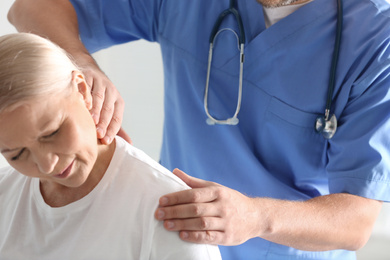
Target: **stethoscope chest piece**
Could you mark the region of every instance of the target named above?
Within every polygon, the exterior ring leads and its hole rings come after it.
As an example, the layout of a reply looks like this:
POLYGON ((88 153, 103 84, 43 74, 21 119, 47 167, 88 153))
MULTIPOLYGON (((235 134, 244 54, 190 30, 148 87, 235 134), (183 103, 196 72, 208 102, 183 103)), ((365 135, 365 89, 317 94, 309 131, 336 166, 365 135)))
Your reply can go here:
POLYGON ((336 132, 337 128, 337 118, 333 113, 329 118, 332 102, 333 93, 335 86, 335 81, 338 61, 340 49, 343 25, 343 13, 342 0, 337 0, 337 6, 338 10, 337 15, 337 24, 335 41, 335 45, 333 55, 331 68, 329 80, 328 91, 326 104, 325 111, 324 115, 316 118, 315 125, 315 131, 322 134, 325 139, 331 139, 336 132))
POLYGON ((315 127, 316 132, 321 133, 325 139, 331 139, 334 135, 337 129, 337 119, 335 115, 333 113, 329 119, 324 118, 326 117, 324 116, 318 116, 316 120, 315 127))

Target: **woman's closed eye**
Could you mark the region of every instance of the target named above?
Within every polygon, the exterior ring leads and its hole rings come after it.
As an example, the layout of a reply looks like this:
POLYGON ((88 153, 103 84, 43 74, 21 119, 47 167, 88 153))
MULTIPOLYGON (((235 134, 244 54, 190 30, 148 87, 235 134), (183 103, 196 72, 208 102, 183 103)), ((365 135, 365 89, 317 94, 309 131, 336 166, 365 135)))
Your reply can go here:
MULTIPOLYGON (((26 148, 22 148, 24 149, 21 149, 19 153, 15 156, 11 158, 11 161, 15 161, 18 160, 25 151, 26 148)), ((49 134, 42 137, 42 138, 47 139, 52 137, 56 135, 59 131, 59 129, 57 129, 57 130, 49 134)))
POLYGON ((11 161, 15 161, 18 160, 25 150, 25 148, 22 148, 24 149, 20 149, 22 150, 15 156, 11 158, 11 161))
POLYGON ((43 136, 43 138, 47 138, 45 139, 52 137, 58 133, 59 131, 59 129, 57 129, 57 130, 49 134, 50 135, 43 136))

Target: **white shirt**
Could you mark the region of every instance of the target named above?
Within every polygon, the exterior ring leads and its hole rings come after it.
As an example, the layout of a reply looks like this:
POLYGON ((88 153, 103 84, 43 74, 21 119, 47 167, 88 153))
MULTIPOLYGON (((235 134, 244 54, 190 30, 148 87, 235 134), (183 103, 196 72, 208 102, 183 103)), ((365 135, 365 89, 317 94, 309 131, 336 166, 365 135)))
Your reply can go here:
POLYGON ((177 232, 169 232, 164 229, 162 223, 154 220, 154 212, 158 204, 159 196, 188 188, 183 182, 166 169, 139 150, 128 144, 123 139, 116 137, 116 150, 109 167, 99 184, 88 195, 77 201, 63 207, 53 208, 45 203, 39 189, 39 179, 27 177, 17 172, 10 167, 0 170, 0 260, 16 260, 20 259, 37 260, 68 260, 87 259, 96 260, 149 259, 221 259, 217 246, 192 244, 180 240, 177 232))

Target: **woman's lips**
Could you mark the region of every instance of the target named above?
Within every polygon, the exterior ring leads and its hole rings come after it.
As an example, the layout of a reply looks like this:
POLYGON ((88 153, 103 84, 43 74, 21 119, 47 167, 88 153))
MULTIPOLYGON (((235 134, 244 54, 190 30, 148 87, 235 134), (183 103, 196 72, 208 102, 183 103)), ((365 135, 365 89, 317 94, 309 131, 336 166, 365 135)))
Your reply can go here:
POLYGON ((60 174, 54 175, 54 177, 59 178, 64 178, 68 177, 71 171, 74 161, 72 161, 72 162, 67 168, 63 170, 60 174))

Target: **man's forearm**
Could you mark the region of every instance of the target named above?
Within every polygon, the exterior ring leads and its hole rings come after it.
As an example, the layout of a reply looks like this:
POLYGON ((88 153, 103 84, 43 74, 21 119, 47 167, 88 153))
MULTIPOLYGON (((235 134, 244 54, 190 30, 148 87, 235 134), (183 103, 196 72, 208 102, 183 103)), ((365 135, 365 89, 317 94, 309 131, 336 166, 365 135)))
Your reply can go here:
POLYGON ((337 249, 357 250, 365 244, 370 236, 373 225, 380 211, 382 203, 377 201, 347 194, 333 194, 319 197, 303 202, 287 201, 268 199, 259 199, 258 203, 259 207, 267 220, 259 222, 266 225, 259 228, 260 232, 259 236, 270 241, 303 250, 310 251, 321 251, 337 249))
POLYGON ((10 23, 14 25, 19 32, 29 32, 37 34, 50 39, 75 57, 84 54, 88 53, 84 46, 79 39, 77 16, 72 4, 67 0, 16 0, 9 11, 8 16, 10 23))

